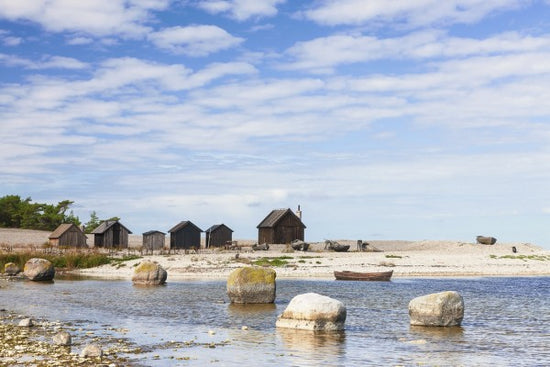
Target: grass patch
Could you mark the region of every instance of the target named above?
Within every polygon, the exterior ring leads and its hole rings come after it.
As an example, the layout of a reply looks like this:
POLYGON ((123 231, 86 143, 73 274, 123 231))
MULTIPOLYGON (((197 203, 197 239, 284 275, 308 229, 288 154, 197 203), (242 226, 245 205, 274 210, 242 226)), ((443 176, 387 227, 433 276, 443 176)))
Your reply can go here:
POLYGON ((310 259, 319 258, 323 258, 320 256, 300 256, 297 258, 304 259, 310 259))
POLYGON ((401 258, 403 257, 399 255, 395 255, 389 254, 384 256, 387 258, 401 258))
POLYGON ((272 258, 264 257, 254 261, 253 264, 255 265, 262 266, 266 266, 281 267, 287 265, 289 259, 293 259, 293 257, 287 256, 280 256, 282 257, 278 257, 272 258))
POLYGON ((498 257, 495 255, 490 255, 491 258, 496 259, 496 258, 501 259, 514 259, 526 261, 528 260, 543 261, 550 261, 550 255, 505 255, 498 257))
POLYGON ((42 258, 51 262, 55 268, 68 269, 66 270, 91 268, 107 264, 119 264, 126 261, 140 258, 140 256, 134 255, 128 255, 118 258, 95 252, 83 252, 73 251, 62 254, 48 254, 38 251, 26 251, 24 252, 0 253, 0 271, 3 271, 5 264, 10 262, 14 263, 23 269, 26 262, 32 258, 42 258))

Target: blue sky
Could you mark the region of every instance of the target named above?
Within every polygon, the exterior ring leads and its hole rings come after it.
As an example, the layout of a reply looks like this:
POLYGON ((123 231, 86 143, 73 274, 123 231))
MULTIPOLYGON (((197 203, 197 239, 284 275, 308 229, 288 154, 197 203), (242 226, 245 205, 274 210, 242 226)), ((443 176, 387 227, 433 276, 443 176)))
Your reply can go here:
POLYGON ((261 0, 0 0, 0 194, 32 197, 33 201, 54 203, 67 199, 75 201, 74 212, 85 223, 93 210, 102 218, 117 216, 136 234, 155 229, 166 231, 181 220, 190 220, 203 229, 222 222, 234 229, 234 238, 257 238, 256 226, 272 209, 302 206, 307 240, 340 239, 441 239, 473 241, 476 235, 493 235, 503 242, 530 242, 550 248, 550 1, 494 0, 392 0, 332 0, 308 1, 261 0))

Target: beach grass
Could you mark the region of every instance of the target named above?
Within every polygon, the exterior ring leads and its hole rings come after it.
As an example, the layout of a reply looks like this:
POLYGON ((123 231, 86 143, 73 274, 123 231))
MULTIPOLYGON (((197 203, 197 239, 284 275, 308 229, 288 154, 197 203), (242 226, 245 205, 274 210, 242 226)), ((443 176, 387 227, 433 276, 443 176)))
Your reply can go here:
POLYGON ((107 264, 114 264, 119 266, 123 263, 127 261, 136 259, 141 257, 136 255, 126 255, 122 257, 114 257, 104 253, 85 251, 71 251, 58 254, 45 253, 41 251, 24 251, 18 252, 0 253, 0 269, 4 269, 5 263, 14 263, 23 269, 26 262, 32 258, 42 258, 51 262, 55 268, 65 269, 67 270, 92 268, 107 264))

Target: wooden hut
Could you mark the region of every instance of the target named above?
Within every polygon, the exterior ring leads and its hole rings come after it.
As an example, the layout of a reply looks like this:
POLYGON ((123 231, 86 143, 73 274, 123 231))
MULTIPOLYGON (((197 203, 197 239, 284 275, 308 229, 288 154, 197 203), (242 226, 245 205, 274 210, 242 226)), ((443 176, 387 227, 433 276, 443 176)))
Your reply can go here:
POLYGON ((206 234, 205 243, 206 248, 213 247, 217 247, 224 246, 228 242, 232 242, 232 236, 233 230, 223 224, 218 224, 212 226, 205 231, 206 234))
POLYGON ((128 248, 128 235, 133 233, 118 221, 112 220, 108 220, 101 223, 92 233, 94 236, 94 247, 115 248, 128 248))
POLYGON ((165 242, 165 233, 157 230, 152 230, 147 232, 143 233, 143 248, 147 250, 159 250, 164 248, 165 242))
POLYGON ((62 247, 68 247, 87 248, 87 238, 83 231, 79 227, 74 224, 69 223, 59 225, 50 235, 49 238, 49 242, 51 246, 62 247))
POLYGON ((200 248, 200 243, 202 230, 191 222, 189 221, 182 221, 169 230, 170 236, 170 249, 196 249, 200 248))
POLYGON ((298 216, 290 209, 275 209, 257 226, 258 230, 258 243, 261 244, 265 243, 270 244, 285 244, 297 239, 304 241, 304 231, 306 227, 298 216))

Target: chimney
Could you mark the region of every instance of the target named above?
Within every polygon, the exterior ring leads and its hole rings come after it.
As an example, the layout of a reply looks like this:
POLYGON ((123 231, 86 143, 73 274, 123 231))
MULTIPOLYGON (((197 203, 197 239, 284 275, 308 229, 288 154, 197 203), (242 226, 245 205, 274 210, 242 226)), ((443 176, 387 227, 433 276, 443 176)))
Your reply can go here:
POLYGON ((298 208, 296 212, 297 217, 301 220, 302 218, 302 212, 299 204, 298 207, 298 208))

